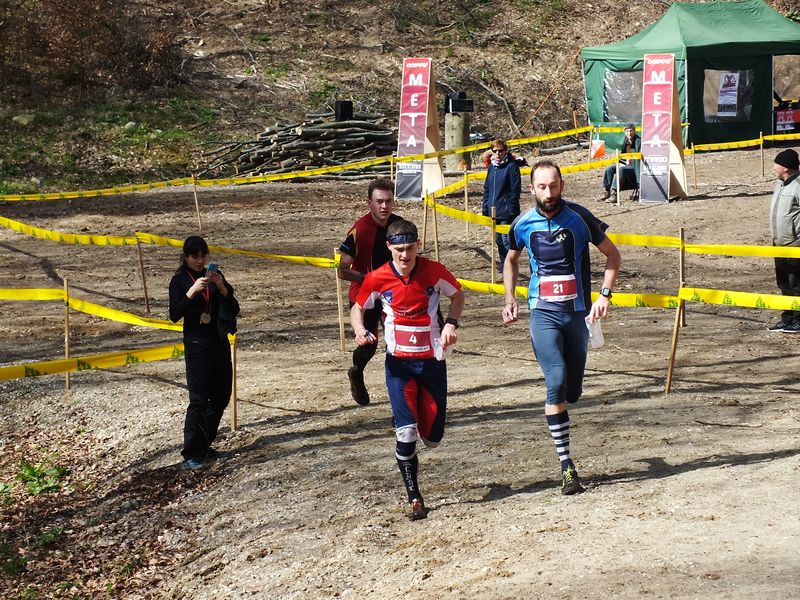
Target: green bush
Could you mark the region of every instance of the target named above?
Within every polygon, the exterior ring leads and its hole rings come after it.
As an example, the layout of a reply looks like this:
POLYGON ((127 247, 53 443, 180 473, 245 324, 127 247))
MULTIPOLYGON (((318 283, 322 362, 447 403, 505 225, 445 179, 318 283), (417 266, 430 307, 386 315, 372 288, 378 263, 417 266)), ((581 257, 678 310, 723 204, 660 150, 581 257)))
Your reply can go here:
POLYGON ((32 495, 38 495, 46 493, 55 492, 61 490, 61 481, 68 471, 65 467, 41 464, 36 465, 24 459, 20 462, 20 470, 16 477, 19 481, 23 483, 25 491, 32 495))

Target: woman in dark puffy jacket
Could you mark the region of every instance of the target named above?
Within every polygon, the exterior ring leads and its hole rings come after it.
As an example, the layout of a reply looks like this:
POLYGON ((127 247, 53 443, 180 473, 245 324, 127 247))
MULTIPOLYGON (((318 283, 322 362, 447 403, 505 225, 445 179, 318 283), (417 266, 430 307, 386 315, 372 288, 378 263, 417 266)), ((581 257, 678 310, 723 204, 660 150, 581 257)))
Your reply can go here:
POLYGON ((183 334, 189 402, 185 419, 182 470, 195 470, 205 468, 219 454, 211 445, 216 438, 220 422, 231 395, 233 374, 228 334, 236 333, 236 317, 240 311, 233 289, 213 262, 206 267, 210 251, 206 242, 201 236, 190 236, 185 240, 180 264, 169 285, 169 317, 173 323, 183 319, 183 334))
MULTIPOLYGON (((521 178, 519 162, 508 150, 505 140, 496 138, 492 143, 487 175, 484 186, 482 210, 484 216, 492 217, 492 206, 495 210, 496 224, 510 224, 520 213, 521 178)), ((508 235, 497 233, 496 238, 499 254, 501 272, 509 247, 508 235)))

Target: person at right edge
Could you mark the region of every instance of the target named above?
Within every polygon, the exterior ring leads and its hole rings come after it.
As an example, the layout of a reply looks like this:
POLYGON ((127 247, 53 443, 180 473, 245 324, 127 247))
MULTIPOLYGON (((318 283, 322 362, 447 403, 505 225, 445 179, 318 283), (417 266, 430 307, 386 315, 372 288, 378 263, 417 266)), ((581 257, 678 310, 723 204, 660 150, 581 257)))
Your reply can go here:
MULTIPOLYGON (((490 160, 483 192, 482 215, 492 217, 491 208, 495 208, 495 223, 502 225, 511 223, 520 213, 521 178, 520 169, 520 162, 509 152, 505 140, 497 139, 492 142, 490 160)), ((507 234, 496 233, 496 240, 500 269, 502 270, 509 247, 509 240, 507 234)))
POLYGON ((531 339, 535 356, 543 372, 547 389, 545 407, 546 419, 561 465, 563 495, 572 495, 582 490, 578 474, 570 453, 568 405, 576 403, 581 396, 589 336, 587 323, 607 316, 610 300, 621 262, 620 252, 605 234, 608 225, 596 218, 588 209, 562 198, 564 185, 559 167, 553 161, 543 160, 534 165, 531 172, 531 190, 535 200, 535 206, 515 220, 510 229, 510 248, 504 268, 505 304, 501 315, 505 324, 518 320, 518 306, 515 296, 521 253, 526 248, 530 259, 531 273, 528 294, 531 339), (590 242, 606 257, 602 287, 596 301, 591 304, 590 242))
MULTIPOLYGON (((774 160, 773 171, 777 177, 770 207, 770 227, 773 246, 800 247, 800 176, 800 158, 794 149, 787 149, 778 153, 774 160)), ((783 295, 800 297, 800 258, 791 258, 775 257, 774 261, 777 284, 783 295)), ((769 331, 787 333, 800 333, 800 310, 784 310, 778 323, 769 327, 769 331)))
POLYGON ((240 309, 232 287, 219 270, 208 271, 206 267, 209 251, 206 241, 197 235, 186 238, 180 264, 169 285, 169 318, 173 323, 183 319, 183 335, 189 404, 185 415, 181 469, 195 471, 209 466, 209 462, 219 457, 218 452, 211 446, 217 435, 220 422, 231 396, 233 374, 230 344, 226 335, 236 333, 236 319, 240 309))

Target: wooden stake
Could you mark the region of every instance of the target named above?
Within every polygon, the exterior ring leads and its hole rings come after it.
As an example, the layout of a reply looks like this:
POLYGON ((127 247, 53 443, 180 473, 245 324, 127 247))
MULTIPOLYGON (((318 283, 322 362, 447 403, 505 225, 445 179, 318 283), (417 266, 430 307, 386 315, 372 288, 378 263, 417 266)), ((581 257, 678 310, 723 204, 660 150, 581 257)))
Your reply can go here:
POLYGON ((196 209, 196 213, 198 222, 198 230, 202 232, 202 224, 200 211, 199 206, 199 202, 197 193, 196 178, 193 173, 192 178, 193 192, 196 209))
MULTIPOLYGON (((339 329, 340 349, 343 353, 345 350, 345 329, 343 312, 342 289, 342 284, 337 269, 335 273, 336 283, 337 307, 339 329)), ((334 259, 335 263, 339 263, 339 252, 338 248, 334 248, 334 259)))
POLYGON ((146 306, 146 313, 150 315, 150 310, 149 297, 147 288, 146 277, 143 264, 143 254, 140 241, 137 237, 137 250, 144 295, 146 306))
POLYGON ((765 175, 765 162, 764 149, 764 145, 763 130, 759 135, 760 147, 761 169, 761 177, 763 178, 765 175))
POLYGON ((670 393, 672 382, 672 378, 678 339, 679 328, 684 310, 684 300, 679 298, 679 304, 676 312, 671 347, 665 390, 666 396, 670 393))
POLYGON ((587 162, 591 162, 592 160, 592 146, 594 129, 593 129, 589 131, 588 150, 588 155, 587 162))
POLYGON ((492 225, 491 228, 491 251, 490 255, 491 265, 491 283, 496 284, 496 267, 495 263, 496 247, 496 208, 492 205, 491 212, 492 225))
MULTIPOLYGON (((70 336, 69 313, 69 286, 67 277, 64 277, 63 281, 64 289, 64 339, 65 359, 70 359, 70 336)), ((71 382, 70 373, 69 371, 65 373, 65 379, 66 389, 70 390, 71 382)))
POLYGON ((394 159, 395 157, 394 152, 390 157, 390 179, 393 183, 395 180, 395 163, 394 159))
POLYGON ((616 168, 616 188, 615 192, 616 196, 616 205, 620 206, 621 185, 620 174, 619 150, 615 150, 616 168))
POLYGON ((691 145, 692 153, 692 163, 693 183, 694 187, 697 192, 697 179, 696 162, 696 158, 693 141, 691 145))
POLYGON ((229 341, 231 345, 232 365, 232 392, 231 409, 230 413, 231 417, 231 432, 236 431, 238 419, 237 400, 237 364, 236 335, 229 336, 229 341))
MULTIPOLYGON (((464 176, 464 211, 469 213, 468 198, 468 170, 465 165, 464 176)), ((468 220, 465 220, 465 233, 468 237, 470 225, 468 220)))
POLYGON ((432 212, 434 235, 434 252, 435 260, 439 263, 439 244, 438 227, 438 223, 436 207, 436 199, 435 194, 431 194, 432 204, 432 212))
POLYGON ((428 209, 427 202, 425 197, 423 197, 422 202, 423 206, 422 227, 422 236, 421 251, 424 252, 426 246, 427 224, 428 209))
MULTIPOLYGON (((685 246, 684 229, 682 226, 679 230, 680 245, 679 260, 679 290, 685 286, 685 246)), ((682 311, 681 326, 686 327, 685 311, 682 311)))

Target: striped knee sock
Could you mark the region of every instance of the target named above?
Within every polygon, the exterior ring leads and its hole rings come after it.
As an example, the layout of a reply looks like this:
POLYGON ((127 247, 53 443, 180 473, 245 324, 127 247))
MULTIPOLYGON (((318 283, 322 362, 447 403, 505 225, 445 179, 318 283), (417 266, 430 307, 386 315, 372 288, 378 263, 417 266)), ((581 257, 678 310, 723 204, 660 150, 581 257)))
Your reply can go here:
POLYGON ((564 411, 554 415, 546 415, 546 417, 550 433, 555 443, 562 470, 563 471, 569 467, 574 465, 570 457, 569 442, 569 418, 568 411, 564 411))

